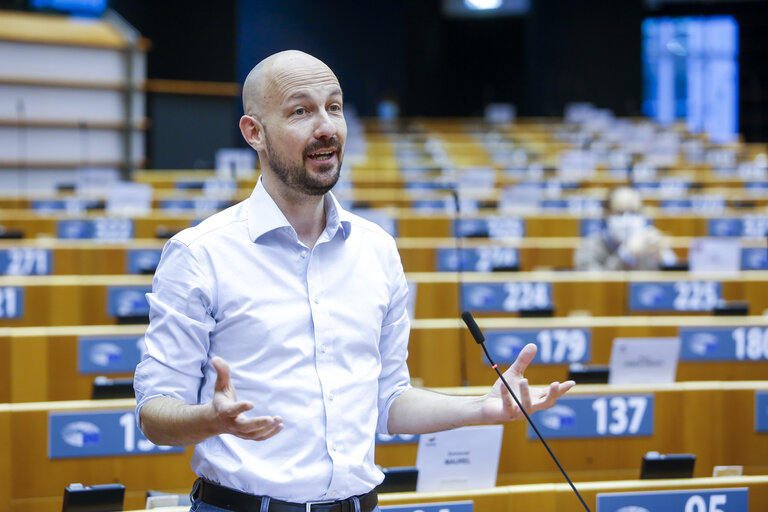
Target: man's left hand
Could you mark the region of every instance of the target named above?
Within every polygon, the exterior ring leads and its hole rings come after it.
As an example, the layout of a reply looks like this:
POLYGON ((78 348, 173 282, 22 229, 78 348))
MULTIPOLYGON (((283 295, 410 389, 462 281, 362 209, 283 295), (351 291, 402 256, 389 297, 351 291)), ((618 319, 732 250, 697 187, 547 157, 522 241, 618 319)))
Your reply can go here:
MULTIPOLYGON (((524 373, 528 366, 536 355, 537 349, 534 344, 527 344, 522 350, 510 368, 504 373, 504 377, 529 415, 534 412, 552 407, 558 399, 575 385, 575 381, 553 382, 547 387, 538 387, 530 388, 527 381, 524 377, 524 373)), ((486 423, 494 423, 522 419, 524 415, 500 379, 497 379, 489 393, 483 398, 482 411, 486 423)))

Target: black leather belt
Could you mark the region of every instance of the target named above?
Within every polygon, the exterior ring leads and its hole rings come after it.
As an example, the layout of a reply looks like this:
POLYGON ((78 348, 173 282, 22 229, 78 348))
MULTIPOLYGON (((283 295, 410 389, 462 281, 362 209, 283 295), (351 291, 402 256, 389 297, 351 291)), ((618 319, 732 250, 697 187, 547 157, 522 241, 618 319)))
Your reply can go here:
MULTIPOLYGON (((199 499, 207 504, 235 512, 260 512, 263 497, 246 493, 216 484, 201 478, 196 481, 192 493, 192 497, 199 499)), ((355 512, 353 497, 342 500, 305 503, 293 503, 270 498, 268 512, 355 512)), ((358 496, 361 512, 372 512, 378 504, 377 494, 375 490, 368 493, 358 496)))

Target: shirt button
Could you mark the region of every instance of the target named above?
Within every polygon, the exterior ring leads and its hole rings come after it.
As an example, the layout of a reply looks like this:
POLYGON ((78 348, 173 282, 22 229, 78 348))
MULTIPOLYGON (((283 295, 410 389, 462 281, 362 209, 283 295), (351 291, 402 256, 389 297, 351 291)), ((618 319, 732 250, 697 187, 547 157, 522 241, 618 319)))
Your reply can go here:
POLYGON ((337 498, 338 492, 334 490, 330 493, 331 497, 335 498, 336 496, 337 498))
POLYGON ((319 304, 320 300, 319 297, 315 296, 313 299, 313 301, 315 304, 319 304))
POLYGON ((329 401, 333 401, 335 397, 333 393, 329 393, 328 397, 329 401))
POLYGON ((306 250, 302 250, 300 254, 301 259, 302 258, 306 258, 307 254, 307 251, 306 250))
POLYGON ((322 344, 323 345, 320 345, 319 349, 321 353, 326 353, 327 349, 326 345, 322 344))
POLYGON ((331 448, 333 452, 337 451, 337 447, 338 448, 336 443, 333 443, 332 447, 331 448))

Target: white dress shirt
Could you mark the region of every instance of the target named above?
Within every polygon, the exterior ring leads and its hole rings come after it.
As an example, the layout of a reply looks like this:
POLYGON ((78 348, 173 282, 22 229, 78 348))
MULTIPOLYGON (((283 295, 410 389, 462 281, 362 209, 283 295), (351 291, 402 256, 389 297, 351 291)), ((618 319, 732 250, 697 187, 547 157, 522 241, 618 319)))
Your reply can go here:
POLYGON ((231 366, 231 379, 239 399, 255 403, 251 416, 281 415, 285 428, 267 441, 244 440, 228 434, 212 437, 196 445, 191 468, 206 479, 246 492, 296 502, 345 498, 371 491, 384 477, 374 464, 375 432, 387 433, 388 410, 396 397, 410 387, 406 359, 410 324, 406 311, 407 285, 394 240, 375 224, 344 211, 330 192, 325 196, 326 227, 312 250, 305 246, 259 180, 250 198, 174 236, 166 245, 149 294, 150 324, 145 337, 147 352, 135 372, 137 415, 147 401, 158 396, 170 396, 189 404, 206 403, 213 399, 216 371, 209 361, 219 355, 231 366))

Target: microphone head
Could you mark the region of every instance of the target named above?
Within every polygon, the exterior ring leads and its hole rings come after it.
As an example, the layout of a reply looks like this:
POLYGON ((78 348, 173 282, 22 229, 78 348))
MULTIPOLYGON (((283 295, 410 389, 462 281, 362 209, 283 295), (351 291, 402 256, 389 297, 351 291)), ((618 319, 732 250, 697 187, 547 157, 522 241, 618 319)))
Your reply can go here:
POLYGON ((479 344, 484 344, 485 338, 482 332, 474 319, 472 315, 469 311, 463 311, 461 315, 462 320, 464 321, 468 328, 475 341, 479 344))

